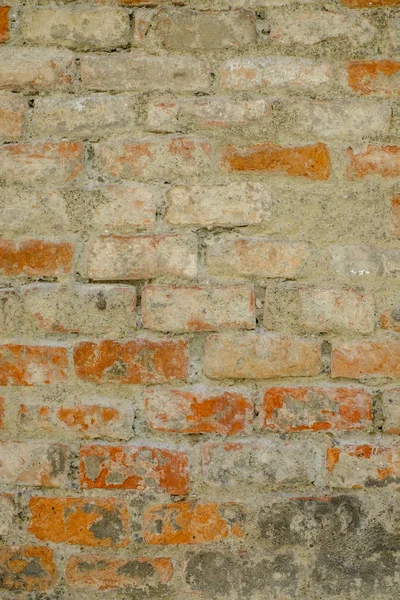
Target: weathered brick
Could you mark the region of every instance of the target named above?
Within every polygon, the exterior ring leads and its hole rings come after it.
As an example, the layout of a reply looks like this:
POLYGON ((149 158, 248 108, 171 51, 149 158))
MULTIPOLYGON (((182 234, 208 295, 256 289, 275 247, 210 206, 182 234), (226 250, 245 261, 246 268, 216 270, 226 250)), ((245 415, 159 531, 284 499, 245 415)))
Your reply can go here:
POLYGON ((240 148, 229 145, 223 150, 222 159, 222 166, 229 171, 237 171, 241 172, 256 171, 274 173, 282 173, 294 177, 306 177, 312 180, 325 180, 329 178, 331 170, 330 156, 326 144, 320 143, 295 147, 285 147, 268 142, 245 148, 240 148))
POLYGON ((146 509, 143 516, 143 536, 146 543, 163 545, 176 544, 203 544, 217 541, 233 537, 243 538, 246 517, 243 505, 232 502, 226 503, 208 503, 180 502, 178 503, 154 505, 146 509))
POLYGON ((3 484, 10 484, 20 486, 57 487, 63 487, 67 482, 68 467, 66 446, 52 442, 47 443, 30 441, 28 442, 14 442, 4 441, 0 443, 0 482, 3 484))
POLYGON ((372 397, 370 392, 358 388, 326 387, 274 387, 266 389, 263 400, 263 427, 270 430, 282 432, 338 430, 346 431, 367 429, 372 426, 372 397))
POLYGON ((182 340, 167 340, 153 341, 143 338, 124 343, 115 341, 107 340, 100 342, 79 342, 74 349, 74 361, 76 375, 81 379, 98 383, 115 382, 121 384, 148 383, 159 383, 188 378, 188 356, 187 343, 182 340))
POLYGON ((54 346, 32 346, 12 344, 9 344, 0 346, 0 386, 29 386, 61 383, 67 379, 67 371, 68 361, 66 348, 54 346))
POLYGON ((257 224, 269 219, 271 198, 268 186, 261 183, 230 183, 225 185, 203 186, 173 186, 167 193, 167 207, 165 215, 165 219, 170 225, 208 227, 216 226, 231 227, 257 224))
POLYGON ((53 554, 51 550, 47 548, 39 546, 26 546, 14 547, 4 546, 0 548, 0 571, 1 575, 0 582, 0 589, 12 591, 38 592, 42 592, 55 585, 57 578, 56 567, 53 558, 53 554))
POLYGON ((74 244, 66 242, 58 242, 43 240, 27 240, 18 242, 4 239, 0 241, 0 274, 8 276, 16 276, 23 275, 31 277, 40 276, 56 276, 71 272, 74 251, 74 244))
POLYGON ((234 11, 202 11, 177 8, 162 8, 145 15, 150 12, 145 9, 139 10, 136 19, 135 42, 148 48, 159 47, 178 50, 197 49, 209 50, 213 49, 242 48, 254 43, 256 39, 255 18, 252 12, 242 9, 234 11))
POLYGON ((212 273, 218 275, 234 275, 264 277, 270 278, 279 277, 293 278, 301 273, 307 265, 307 260, 310 256, 310 248, 308 244, 301 242, 283 241, 253 237, 246 238, 228 238, 213 242, 208 245, 206 263, 208 270, 212 273))
POLYGON ((206 91, 210 88, 211 70, 206 62, 191 57, 181 56, 151 56, 120 54, 114 54, 98 56, 94 55, 83 57, 81 63, 83 84, 86 88, 99 91, 128 91, 132 90, 147 91, 155 90, 166 91, 188 91, 195 92, 206 91))
POLYGON ((329 482, 330 487, 349 488, 366 488, 387 486, 398 487, 400 472, 400 447, 373 446, 368 442, 364 444, 343 444, 337 447, 327 449, 327 469, 329 476, 329 482))
POLYGON ((138 139, 119 139, 100 142, 97 148, 97 154, 99 169, 112 176, 124 179, 137 179, 148 180, 157 179, 163 181, 167 179, 196 177, 203 172, 207 172, 213 168, 212 159, 212 145, 208 142, 197 138, 175 137, 167 138, 160 136, 138 139))
POLYGON ((390 226, 390 234, 395 237, 400 237, 400 196, 393 196, 391 205, 390 226))
POLYGON ((145 409, 146 419, 150 427, 158 431, 188 434, 209 433, 215 433, 223 435, 231 435, 242 432, 247 432, 253 420, 253 404, 246 393, 238 390, 219 390, 213 389, 209 390, 198 387, 187 389, 165 389, 159 388, 146 391, 145 402, 145 409))
POLYGON ((305 339, 288 337, 276 334, 242 332, 230 335, 215 334, 208 337, 205 344, 203 369, 207 377, 214 378, 259 379, 275 377, 306 376, 315 376, 320 373, 321 349, 320 343, 305 339))
POLYGON ((14 94, 5 93, 0 95, 0 141, 1 143, 13 141, 18 141, 21 137, 23 128, 26 109, 26 105, 24 99, 14 94))
POLYGON ((0 89, 25 92, 67 90, 71 88, 75 77, 75 62, 73 53, 66 50, 62 51, 54 49, 19 48, 15 46, 0 48, 0 89))
POLYGON ((13 525, 15 522, 16 513, 15 506, 12 496, 9 494, 0 494, 0 535, 5 536, 11 533, 13 525))
POLYGON ((0 9, 0 43, 3 43, 9 40, 10 35, 9 24, 9 16, 10 6, 1 6, 0 9))
POLYGON ((390 388, 384 390, 382 394, 383 413, 384 417, 383 430, 385 433, 400 434, 400 388, 390 388))
POLYGON ((259 127, 270 122, 272 115, 271 102, 266 99, 240 100, 223 97, 211 97, 207 98, 176 99, 166 102, 153 102, 149 104, 146 125, 147 129, 156 132, 173 132, 190 129, 201 129, 230 128, 238 126, 259 127))
POLYGON ((17 335, 21 329, 21 310, 20 299, 17 290, 13 288, 4 288, 0 290, 0 329, 3 333, 3 335, 17 335))
POLYGON ((374 276, 372 277, 387 275, 389 265, 385 264, 384 253, 377 249, 365 246, 348 245, 342 246, 335 245, 330 247, 329 252, 332 267, 334 272, 341 275, 348 276, 374 276))
POLYGON ((27 436, 42 438, 46 436, 69 439, 83 438, 87 439, 104 438, 120 440, 130 439, 133 431, 134 411, 132 404, 126 404, 116 399, 94 397, 91 401, 80 399, 79 403, 65 403, 58 405, 45 402, 27 402, 19 405, 18 418, 18 430, 27 436))
POLYGON ((396 177, 400 176, 400 147, 392 145, 378 146, 369 144, 365 150, 356 151, 351 148, 347 148, 347 175, 348 179, 353 180, 364 178, 370 175, 377 175, 383 177, 396 177))
POLYGON ((59 46, 80 50, 110 50, 128 45, 130 29, 129 24, 129 14, 121 8, 113 7, 93 7, 87 8, 79 5, 71 7, 53 6, 45 7, 26 7, 21 11, 19 26, 19 34, 26 45, 59 46))
POLYGON ((130 332, 136 329, 136 289, 130 286, 114 285, 84 285, 62 286, 40 283, 42 284, 29 286, 22 289, 23 306, 27 322, 27 329, 33 325, 33 329, 54 333, 79 333, 83 335, 99 334, 115 336, 130 332))
POLYGON ((80 453, 80 483, 83 488, 130 489, 141 491, 165 492, 174 495, 184 495, 188 493, 189 487, 189 467, 188 456, 185 451, 173 450, 151 446, 113 446, 99 444, 82 447, 80 453))
POLYGON ((143 323, 146 328, 156 330, 168 332, 203 331, 212 331, 228 329, 255 329, 255 301, 253 289, 248 286, 212 286, 198 286, 194 287, 151 285, 145 287, 142 291, 142 313, 143 323))
POLYGON ((111 498, 107 499, 61 498, 33 497, 28 504, 32 515, 29 527, 29 532, 42 541, 46 541, 78 545, 104 547, 120 547, 127 546, 129 542, 128 530, 129 522, 129 513, 124 503, 117 499, 111 498))
POLYGON ((35 99, 35 103, 33 115, 28 125, 28 132, 31 136, 38 137, 78 139, 95 139, 112 134, 125 133, 133 128, 136 120, 135 108, 136 98, 124 95, 113 95, 98 94, 78 97, 61 96, 35 99))
POLYGON ((57 143, 47 142, 9 144, 0 147, 0 181, 10 184, 29 183, 43 183, 50 180, 53 185, 64 184, 77 178, 83 168, 83 146, 81 142, 61 142, 57 143))
POLYGON ((388 20, 388 29, 390 44, 390 50, 398 55, 400 48, 400 19, 396 11, 393 15, 389 15, 388 20))
POLYGON ((311 441, 285 440, 273 437, 269 440, 221 443, 210 442, 202 445, 202 456, 203 474, 207 484, 219 488, 234 488, 235 486, 252 485, 274 488, 297 485, 308 485, 320 480, 326 452, 324 444, 315 443, 311 441))
POLYGON ((364 95, 391 96, 398 96, 400 93, 400 61, 386 60, 366 60, 362 61, 355 61, 348 64, 347 69, 349 87, 354 91, 364 95))
POLYGON ((131 280, 152 278, 167 274, 186 277, 195 277, 197 273, 197 238, 190 234, 185 235, 131 236, 102 236, 92 241, 88 251, 88 270, 89 278, 93 280, 131 280))
POLYGON ((102 555, 91 555, 72 556, 68 560, 66 568, 66 577, 69 584, 76 587, 101 590, 118 589, 133 589, 146 595, 165 595, 168 590, 168 586, 173 574, 173 564, 171 558, 134 558, 130 559, 118 558, 109 558, 102 555))
POLYGON ((371 377, 383 377, 396 378, 400 377, 400 342, 396 340, 387 339, 385 340, 342 342, 334 342, 332 349, 332 377, 341 377, 357 379, 371 377))
POLYGON ((313 88, 331 83, 333 77, 332 68, 329 64, 315 61, 309 59, 280 56, 271 56, 255 58, 239 58, 231 59, 222 64, 220 71, 220 84, 223 89, 248 90, 267 89, 275 87, 313 88))
POLYGON ((379 294, 376 294, 377 302, 377 312, 379 316, 379 326, 383 329, 396 332, 400 332, 400 297, 396 290, 394 291, 385 291, 379 294))
POLYGON ((53 189, 34 189, 30 186, 16 185, 0 187, 0 209, 2 217, 2 233, 6 238, 16 235, 25 236, 27 232, 35 232, 35 236, 48 235, 60 235, 60 233, 68 230, 69 220, 66 210, 66 204, 59 190, 53 189))

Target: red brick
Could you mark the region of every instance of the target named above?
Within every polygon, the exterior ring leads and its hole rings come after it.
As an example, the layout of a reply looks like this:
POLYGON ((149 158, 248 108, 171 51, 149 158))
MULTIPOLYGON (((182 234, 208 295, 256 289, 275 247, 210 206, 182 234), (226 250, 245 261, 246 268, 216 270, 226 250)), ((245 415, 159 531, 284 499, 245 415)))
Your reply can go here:
POLYGON ((51 442, 47 443, 31 441, 23 442, 4 441, 0 443, 0 483, 5 484, 24 486, 59 487, 66 485, 68 468, 67 457, 67 450, 66 446, 51 442))
POLYGON ((32 515, 29 527, 29 532, 41 540, 57 543, 103 547, 122 547, 128 545, 129 541, 128 529, 129 519, 129 514, 125 505, 122 501, 115 499, 55 498, 33 497, 28 504, 32 515))
POLYGON ((174 495, 183 495, 188 493, 189 485, 189 469, 188 456, 185 451, 172 450, 148 446, 109 446, 100 444, 83 447, 80 452, 80 484, 84 488, 127 489, 146 491, 164 492, 174 495))
POLYGON ((9 14, 10 6, 0 6, 0 43, 3 43, 9 40, 10 35, 9 26, 9 14))
POLYGON ((12 591, 39 592, 44 591, 55 585, 57 577, 55 564, 53 558, 53 554, 51 550, 47 548, 39 546, 24 546, 16 547, 2 546, 0 550, 1 579, 0 584, 0 589, 12 591))
POLYGON ((233 537, 244 538, 245 512, 243 506, 234 502, 224 503, 200 503, 180 502, 178 503, 154 505, 146 509, 143 516, 143 536, 146 543, 163 545, 176 544, 205 544, 233 537))
POLYGON ((71 271, 74 252, 74 244, 66 242, 61 242, 41 240, 29 240, 17 242, 10 240, 1 239, 0 242, 0 274, 7 276, 14 276, 23 275, 31 277, 40 276, 55 276, 65 274, 71 271))
POLYGON ((269 142, 241 149, 233 146, 227 146, 223 153, 222 163, 224 168, 231 171, 251 171, 284 173, 294 177, 306 177, 312 180, 325 180, 329 178, 331 170, 330 158, 327 146, 323 143, 294 147, 284 147, 269 142))
POLYGON ((26 108, 26 104, 24 98, 14 94, 5 93, 0 95, 0 141, 3 142, 18 141, 21 137, 23 129, 26 108))
POLYGON ((400 377, 400 340, 386 340, 345 342, 334 342, 332 350, 332 368, 331 366, 332 377, 340 377, 357 379, 367 377, 383 377, 396 378, 400 377))
POLYGON ((74 347, 74 356, 75 372, 80 379, 97 383, 116 382, 122 384, 147 383, 161 383, 181 379, 185 379, 188 375, 188 354, 187 343, 182 340, 167 340, 153 341, 145 339, 138 339, 125 343, 109 340, 98 342, 81 342, 74 347))
POLYGON ((378 175, 382 177, 396 177, 400 176, 400 146, 378 146, 369 144, 366 150, 358 152, 349 147, 347 150, 347 157, 348 161, 347 172, 347 177, 352 180, 364 178, 370 175, 378 175))
POLYGON ((265 391, 263 403, 263 427, 270 430, 282 432, 343 430, 342 431, 366 429, 372 425, 372 395, 363 389, 349 388, 317 387, 299 387, 295 388, 273 387, 265 391))
POLYGON ((147 390, 145 400, 146 419, 150 427, 158 431, 186 434, 213 433, 224 435, 231 435, 249 430, 253 419, 253 403, 246 394, 233 390, 226 391, 212 390, 208 391, 198 388, 193 388, 189 390, 167 389, 161 389, 147 390))
POLYGON ((67 374, 68 360, 66 348, 54 346, 31 346, 12 344, 9 344, 0 346, 0 386, 29 386, 61 383, 67 379, 67 374))
POLYGON ((339 447, 327 449, 327 468, 329 475, 329 483, 330 487, 349 488, 366 488, 387 486, 392 487, 399 487, 400 467, 400 447, 374 446, 367 443, 363 444, 345 444, 339 447))
POLYGON ((66 577, 69 584, 81 588, 90 588, 100 590, 133 588, 148 593, 157 593, 160 585, 164 587, 171 579, 173 574, 173 564, 171 558, 134 558, 130 559, 118 558, 113 559, 102 555, 80 555, 69 557, 66 568, 66 577))
POLYGON ((348 80, 348 85, 355 91, 364 95, 391 96, 398 96, 400 93, 400 61, 386 60, 365 60, 352 62, 347 66, 348 80))
POLYGON ((400 237, 400 196, 394 196, 392 199, 390 221, 390 234, 395 237, 400 237))

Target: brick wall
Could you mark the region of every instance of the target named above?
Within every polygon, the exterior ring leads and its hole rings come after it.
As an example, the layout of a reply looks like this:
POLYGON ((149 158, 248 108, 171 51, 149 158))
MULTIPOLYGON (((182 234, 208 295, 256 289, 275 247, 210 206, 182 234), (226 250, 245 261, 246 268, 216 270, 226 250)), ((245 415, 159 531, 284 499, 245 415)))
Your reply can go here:
POLYGON ((135 0, 54 3, 44 0, 0 6, 0 532, 0 600, 150 599, 183 600, 398 600, 400 596, 400 444, 400 0, 183 0, 179 2, 135 0))

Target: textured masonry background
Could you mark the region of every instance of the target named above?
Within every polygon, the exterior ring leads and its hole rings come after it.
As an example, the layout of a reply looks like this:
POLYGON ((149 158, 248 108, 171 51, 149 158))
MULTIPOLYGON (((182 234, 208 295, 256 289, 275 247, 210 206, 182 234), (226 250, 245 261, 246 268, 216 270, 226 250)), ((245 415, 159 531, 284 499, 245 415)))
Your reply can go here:
POLYGON ((0 600, 399 600, 400 589, 400 0, 3 0, 0 11, 0 600))

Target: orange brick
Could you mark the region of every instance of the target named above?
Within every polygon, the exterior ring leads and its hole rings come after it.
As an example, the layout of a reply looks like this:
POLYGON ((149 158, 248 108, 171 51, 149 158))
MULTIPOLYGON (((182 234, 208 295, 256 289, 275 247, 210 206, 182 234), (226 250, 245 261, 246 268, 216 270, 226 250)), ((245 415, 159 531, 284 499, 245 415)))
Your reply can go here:
POLYGON ((333 343, 332 354, 332 368, 331 366, 332 377, 339 377, 352 378, 356 379, 366 377, 383 377, 396 378, 400 377, 400 341, 394 340, 377 340, 378 341, 342 342, 333 343))
POLYGON ((290 176, 299 177, 306 177, 312 180, 325 180, 329 178, 331 169, 330 157, 327 146, 322 143, 296 147, 285 147, 270 143, 265 143, 242 149, 231 146, 225 148, 222 161, 223 166, 230 171, 262 171, 284 173, 290 176))
POLYGON ((81 342, 74 347, 74 362, 76 375, 81 379, 98 383, 105 382, 117 382, 122 384, 145 383, 158 383, 188 378, 188 356, 187 343, 182 340, 153 341, 145 339, 139 339, 124 343, 110 340, 99 342, 81 342))
POLYGON ((5 546, 0 548, 0 565, 1 572, 0 589, 4 589, 12 591, 43 591, 56 584, 56 568, 53 558, 53 554, 50 549, 43 547, 24 546, 20 547, 9 547, 5 546))
POLYGON ((54 346, 31 346, 9 344, 0 346, 0 386, 28 386, 59 383, 67 380, 67 371, 68 361, 66 348, 54 346))
POLYGON ((327 449, 327 468, 329 475, 329 483, 330 487, 349 488, 380 487, 384 486, 399 487, 400 469, 400 446, 392 448, 375 446, 366 443, 357 445, 353 444, 327 449))
POLYGON ((83 488, 132 489, 143 491, 149 491, 166 492, 172 495, 183 495, 188 493, 189 485, 189 465, 187 452, 147 446, 108 446, 99 444, 83 447, 80 452, 80 483, 83 488))
POLYGON ((345 431, 366 429, 372 422, 372 395, 363 389, 349 388, 317 387, 300 387, 296 388, 274 387, 265 390, 263 405, 263 427, 274 431, 291 432, 302 431, 341 430, 345 431))
POLYGON ((400 196, 394 196, 392 199, 391 211, 390 230, 390 234, 395 237, 400 237, 400 196))
POLYGON ((129 515, 125 504, 118 500, 113 498, 105 500, 101 499, 67 498, 55 498, 33 497, 30 501, 29 506, 32 516, 28 531, 42 541, 80 545, 106 547, 122 547, 128 545, 129 541, 128 531, 129 515))
POLYGON ((8 6, 0 6, 0 43, 2 43, 6 42, 9 38, 10 37, 9 32, 9 13, 10 7, 8 6))
POLYGON ((244 507, 236 503, 200 503, 180 502, 162 505, 155 505, 145 510, 143 517, 143 536, 146 543, 163 545, 174 544, 204 544, 232 537, 244 537, 245 515, 244 507))
POLYGON ((352 62, 347 66, 348 80, 348 85, 355 91, 365 95, 394 96, 398 96, 400 92, 400 61, 384 60, 378 61, 374 60, 368 61, 356 61, 352 62))
POLYGON ((4 239, 0 241, 0 274, 8 276, 14 276, 23 275, 31 277, 40 276, 55 276, 71 272, 74 251, 74 247, 73 243, 48 241, 42 240, 30 240, 18 242, 4 239))
POLYGON ((230 435, 245 431, 253 421, 253 404, 246 395, 235 391, 206 391, 193 389, 189 391, 174 389, 170 390, 161 388, 146 391, 145 405, 147 422, 151 428, 160 431, 188 434, 213 433, 224 435, 230 435))
POLYGON ((342 0, 343 4, 351 8, 372 8, 379 7, 396 6, 400 5, 400 0, 342 0))
POLYGON ((84 587, 100 590, 131 588, 142 590, 148 592, 154 590, 155 594, 160 586, 164 586, 171 580, 173 573, 173 565, 170 558, 145 558, 123 559, 112 559, 102 555, 81 555, 69 557, 66 568, 66 577, 69 584, 80 588, 84 587))
POLYGON ((382 177, 396 177, 400 176, 400 146, 377 146, 369 144, 365 151, 356 152, 351 148, 347 148, 347 157, 348 161, 347 172, 347 177, 351 180, 364 178, 370 175, 378 175, 382 177))

